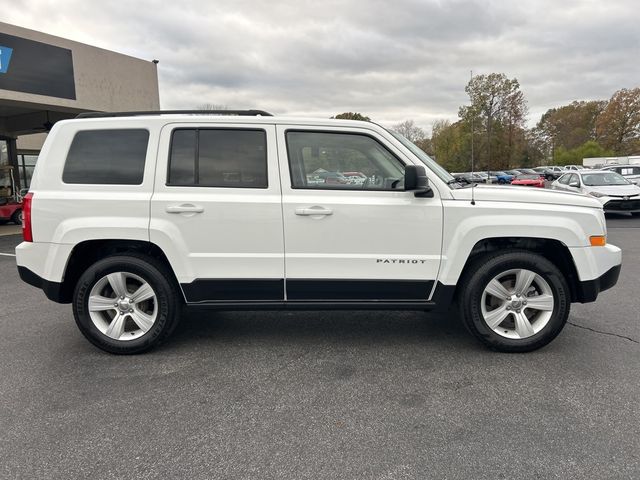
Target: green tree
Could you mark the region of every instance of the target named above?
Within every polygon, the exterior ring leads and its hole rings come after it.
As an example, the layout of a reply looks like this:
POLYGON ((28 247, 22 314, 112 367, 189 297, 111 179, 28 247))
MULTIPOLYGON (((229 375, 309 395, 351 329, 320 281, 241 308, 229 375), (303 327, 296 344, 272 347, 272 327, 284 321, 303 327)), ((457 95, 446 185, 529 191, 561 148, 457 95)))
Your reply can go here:
POLYGON ((594 140, 590 140, 575 148, 566 150, 564 147, 558 147, 555 158, 558 165, 581 164, 584 158, 599 157, 611 156, 614 154, 612 150, 608 150, 600 145, 594 140))
POLYGON ((590 140, 597 140, 596 129, 596 123, 599 116, 606 107, 607 101, 575 101, 570 104, 550 109, 543 114, 536 127, 537 136, 543 143, 543 147, 552 163, 556 162, 556 154, 561 148, 565 151, 575 149, 590 140))
POLYGON ((470 157, 470 131, 466 129, 465 123, 461 121, 452 124, 449 120, 437 120, 433 125, 431 143, 434 159, 447 170, 451 172, 461 172, 471 170, 470 157))
POLYGON ((366 121, 369 122, 371 121, 370 117, 362 115, 362 114, 355 112, 345 112, 330 118, 352 120, 366 121))

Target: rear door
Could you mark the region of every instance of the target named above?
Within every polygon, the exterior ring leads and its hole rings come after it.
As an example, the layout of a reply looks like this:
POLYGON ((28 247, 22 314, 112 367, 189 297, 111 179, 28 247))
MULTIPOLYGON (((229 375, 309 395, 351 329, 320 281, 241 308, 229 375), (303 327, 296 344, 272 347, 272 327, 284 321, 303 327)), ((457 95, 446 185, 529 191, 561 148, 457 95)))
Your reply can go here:
POLYGON ((305 127, 278 125, 278 144, 283 193, 283 214, 286 250, 285 255, 287 300, 291 302, 425 302, 431 297, 440 262, 442 234, 443 208, 437 190, 432 198, 417 198, 413 193, 402 191, 403 168, 411 160, 375 132, 357 129, 305 127), (342 171, 364 177, 363 182, 345 183, 326 182, 322 179, 339 177, 342 171))
POLYGON ((284 253, 281 199, 274 125, 225 124, 219 125, 186 123, 165 125, 161 133, 154 193, 151 202, 150 239, 166 253, 177 275, 187 301, 191 303, 241 303, 282 301, 284 297, 284 253))

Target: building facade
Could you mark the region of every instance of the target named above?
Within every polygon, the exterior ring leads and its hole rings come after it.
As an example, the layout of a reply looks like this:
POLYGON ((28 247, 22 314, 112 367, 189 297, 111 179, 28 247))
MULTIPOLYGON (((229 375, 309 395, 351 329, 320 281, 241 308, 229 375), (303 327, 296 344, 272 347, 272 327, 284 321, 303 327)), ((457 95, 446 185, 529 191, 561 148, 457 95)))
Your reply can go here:
POLYGON ((75 117, 79 113, 91 111, 159 110, 159 93, 157 75, 157 62, 140 59, 24 28, 0 22, 0 172, 6 172, 0 180, 0 188, 5 187, 15 195, 23 188, 27 188, 41 147, 48 132, 56 121, 75 117))

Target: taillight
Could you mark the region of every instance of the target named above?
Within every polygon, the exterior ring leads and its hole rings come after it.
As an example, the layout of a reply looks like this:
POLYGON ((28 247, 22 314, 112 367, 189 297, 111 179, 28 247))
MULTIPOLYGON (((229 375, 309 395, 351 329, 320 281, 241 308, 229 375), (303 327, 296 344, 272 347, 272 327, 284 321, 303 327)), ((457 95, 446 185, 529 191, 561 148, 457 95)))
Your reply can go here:
POLYGON ((22 226, 23 232, 23 240, 26 242, 33 242, 32 226, 31 217, 31 213, 33 193, 29 191, 23 198, 22 210, 23 218, 22 226))

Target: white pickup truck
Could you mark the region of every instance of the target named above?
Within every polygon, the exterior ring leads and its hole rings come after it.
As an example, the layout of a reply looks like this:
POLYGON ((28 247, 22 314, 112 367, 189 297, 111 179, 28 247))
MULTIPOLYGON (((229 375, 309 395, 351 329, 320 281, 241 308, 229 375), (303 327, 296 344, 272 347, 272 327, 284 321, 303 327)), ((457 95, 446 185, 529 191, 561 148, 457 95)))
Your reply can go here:
POLYGON ((263 111, 212 112, 137 112, 89 115, 55 124, 42 150, 24 205, 24 240, 15 251, 21 279, 42 289, 50 300, 71 304, 78 327, 91 343, 112 353, 139 353, 165 340, 178 322, 183 306, 223 309, 406 309, 447 311, 453 304, 471 333, 492 349, 515 352, 531 351, 550 342, 565 326, 571 302, 590 302, 617 281, 621 266, 621 250, 606 242, 606 227, 601 203, 589 196, 518 187, 461 185, 415 145, 399 135, 371 122, 273 117, 263 111), (342 172, 363 180, 350 183, 342 172))

